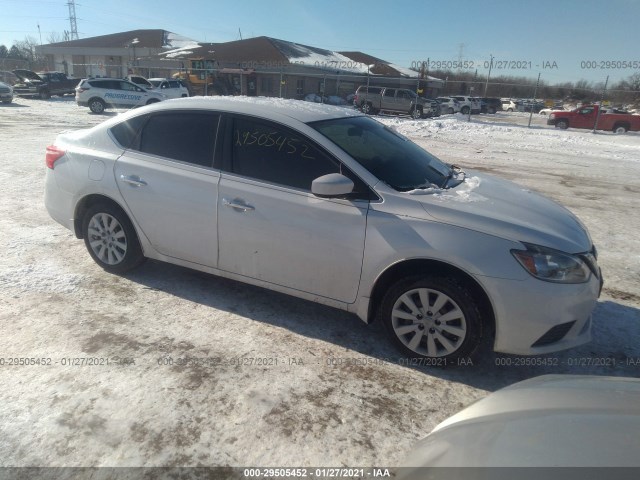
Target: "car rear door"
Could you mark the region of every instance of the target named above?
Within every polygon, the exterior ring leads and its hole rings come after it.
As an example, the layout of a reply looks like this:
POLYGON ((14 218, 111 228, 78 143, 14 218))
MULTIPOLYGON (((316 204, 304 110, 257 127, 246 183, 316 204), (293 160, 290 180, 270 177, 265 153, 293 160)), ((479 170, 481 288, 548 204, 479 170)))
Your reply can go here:
POLYGON ((195 111, 169 111, 149 115, 134 143, 116 162, 114 173, 120 191, 135 220, 153 247, 163 255, 215 268, 217 261, 217 207, 219 171, 213 168, 214 152, 219 120, 218 113, 195 111))
POLYGON ((364 248, 368 199, 329 199, 316 197, 310 191, 312 180, 325 174, 341 172, 348 175, 347 169, 311 139, 281 124, 238 115, 228 118, 224 158, 228 161, 220 180, 218 209, 219 269, 315 295, 348 303, 355 301, 359 284, 364 248))
POLYGON ((396 100, 396 89, 392 88, 385 88, 383 93, 381 97, 381 110, 387 110, 394 111, 397 109, 396 100))

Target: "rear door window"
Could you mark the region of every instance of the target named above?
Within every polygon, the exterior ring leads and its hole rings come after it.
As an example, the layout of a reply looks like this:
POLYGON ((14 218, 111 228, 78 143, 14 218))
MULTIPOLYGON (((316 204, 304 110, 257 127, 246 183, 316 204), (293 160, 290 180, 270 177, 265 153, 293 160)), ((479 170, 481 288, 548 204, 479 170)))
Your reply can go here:
POLYGON ((203 112, 188 112, 170 112, 151 115, 142 130, 136 149, 142 152, 196 165, 206 167, 213 167, 214 151, 219 119, 219 115, 215 113, 203 112))

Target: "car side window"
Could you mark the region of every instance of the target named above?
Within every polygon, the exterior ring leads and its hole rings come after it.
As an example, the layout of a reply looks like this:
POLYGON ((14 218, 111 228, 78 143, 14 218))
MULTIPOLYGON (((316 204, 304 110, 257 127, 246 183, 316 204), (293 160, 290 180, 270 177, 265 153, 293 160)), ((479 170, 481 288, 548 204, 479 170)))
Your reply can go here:
POLYGON ((386 89, 384 93, 384 97, 394 97, 395 95, 395 90, 393 89, 386 89))
POLYGON ((141 152, 160 156, 205 167, 212 167, 213 162, 215 142, 219 119, 219 114, 201 112, 172 112, 152 115, 142 130, 139 141, 139 148, 141 152))
POLYGON ((283 126, 266 122, 261 122, 246 118, 236 117, 233 122, 232 137, 232 171, 237 174, 251 178, 289 187, 310 191, 312 181, 323 175, 340 172, 340 164, 324 152, 311 141, 303 136, 283 126))
POLYGON ((119 89, 129 91, 136 91, 138 90, 136 86, 128 82, 117 82, 120 84, 119 89))

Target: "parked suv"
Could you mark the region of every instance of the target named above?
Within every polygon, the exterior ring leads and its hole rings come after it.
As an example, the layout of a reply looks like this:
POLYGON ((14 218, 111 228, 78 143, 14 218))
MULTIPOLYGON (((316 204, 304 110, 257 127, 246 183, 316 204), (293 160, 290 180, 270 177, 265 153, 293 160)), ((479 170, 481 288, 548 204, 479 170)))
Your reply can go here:
POLYGON ((434 107, 431 100, 420 97, 412 90, 401 88, 379 87, 375 87, 359 86, 354 99, 354 104, 365 113, 373 114, 383 111, 387 112, 408 114, 415 118, 421 118, 435 115, 434 107))
POLYGON ((453 96, 452 98, 458 101, 460 105, 460 112, 463 114, 477 114, 481 112, 481 103, 479 99, 475 97, 465 96, 453 96))
POLYGON ((483 102, 481 106, 481 113, 485 113, 494 114, 498 111, 502 111, 503 109, 502 102, 500 98, 494 98, 484 97, 480 100, 483 102))
POLYGON ((453 98, 447 97, 439 97, 435 99, 440 103, 440 105, 442 114, 451 114, 459 112, 461 107, 459 102, 453 98))
POLYGON ((76 89, 76 101, 79 106, 88 106, 93 113, 102 113, 107 107, 134 107, 151 104, 168 98, 161 93, 147 90, 129 81, 120 79, 110 78, 92 78, 82 80, 76 89))

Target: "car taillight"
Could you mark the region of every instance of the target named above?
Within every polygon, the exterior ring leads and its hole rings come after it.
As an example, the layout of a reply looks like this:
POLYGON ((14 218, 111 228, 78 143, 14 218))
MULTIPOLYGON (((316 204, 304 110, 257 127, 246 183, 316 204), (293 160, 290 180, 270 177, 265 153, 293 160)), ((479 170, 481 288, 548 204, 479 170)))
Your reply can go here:
POLYGON ((82 93, 90 89, 89 87, 76 87, 76 92, 81 93, 82 93))
POLYGON ((46 148, 46 166, 51 169, 54 169, 55 162, 65 155, 66 151, 59 148, 54 145, 51 145, 46 148))

